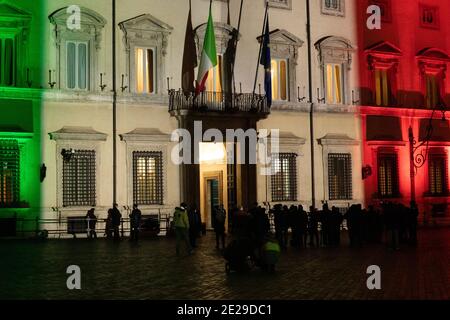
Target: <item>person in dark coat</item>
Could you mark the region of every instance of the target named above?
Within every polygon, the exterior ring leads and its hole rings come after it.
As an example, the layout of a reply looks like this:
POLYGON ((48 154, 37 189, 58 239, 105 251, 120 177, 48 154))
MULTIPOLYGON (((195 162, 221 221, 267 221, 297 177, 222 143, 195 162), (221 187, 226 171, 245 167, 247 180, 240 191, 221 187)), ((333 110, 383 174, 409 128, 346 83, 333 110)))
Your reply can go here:
POLYGON ((107 215, 107 217, 105 223, 105 234, 107 239, 113 238, 112 237, 112 229, 113 231, 112 223, 112 209, 109 209, 107 215))
POLYGON ((308 215, 306 211, 304 210, 302 205, 301 204, 298 208, 299 222, 299 234, 300 246, 304 248, 306 248, 307 244, 308 228, 308 215))
POLYGON ((141 222, 142 213, 141 212, 138 208, 138 204, 134 204, 133 206, 133 210, 129 216, 130 220, 130 241, 135 241, 137 242, 139 237, 139 233, 141 222))
POLYGON ((316 209, 312 206, 310 208, 310 212, 308 218, 308 232, 310 237, 310 241, 309 243, 310 247, 319 246, 319 238, 318 229, 319 215, 316 209))
POLYGON ((95 208, 91 208, 87 213, 86 216, 88 223, 88 238, 97 238, 96 229, 97 218, 94 212, 95 212, 95 208))
POLYGON ((223 206, 222 204, 218 206, 217 206, 215 211, 214 220, 214 230, 216 234, 216 249, 220 249, 220 245, 219 240, 221 240, 222 245, 222 249, 225 249, 225 229, 226 215, 226 211, 223 206))
POLYGON ((189 237, 190 243, 193 248, 197 248, 196 242, 198 237, 199 237, 202 227, 202 223, 201 216, 196 204, 195 204, 189 209, 188 213, 189 223, 189 237))
POLYGON ((289 210, 289 224, 291 228, 292 234, 291 246, 295 247, 296 248, 300 248, 300 241, 301 243, 300 236, 300 227, 301 229, 300 222, 300 214, 299 214, 297 206, 292 205, 289 210))
POLYGON ((113 236, 115 240, 119 240, 120 238, 119 227, 120 229, 122 215, 119 210, 118 208, 118 204, 115 203, 113 206, 111 213, 112 225, 113 232, 113 236))

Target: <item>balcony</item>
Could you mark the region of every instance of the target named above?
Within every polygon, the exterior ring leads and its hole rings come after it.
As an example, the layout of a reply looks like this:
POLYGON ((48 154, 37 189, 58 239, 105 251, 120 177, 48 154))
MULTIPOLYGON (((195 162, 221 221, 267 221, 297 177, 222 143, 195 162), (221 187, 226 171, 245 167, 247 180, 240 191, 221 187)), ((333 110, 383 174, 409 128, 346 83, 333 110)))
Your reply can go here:
POLYGON ((204 92, 196 97, 192 94, 187 96, 181 91, 169 90, 169 111, 172 116, 191 113, 216 114, 238 114, 242 115, 244 113, 248 116, 252 116, 260 118, 266 118, 270 113, 270 108, 268 105, 266 96, 264 95, 248 93, 239 93, 227 94, 219 92, 204 92))

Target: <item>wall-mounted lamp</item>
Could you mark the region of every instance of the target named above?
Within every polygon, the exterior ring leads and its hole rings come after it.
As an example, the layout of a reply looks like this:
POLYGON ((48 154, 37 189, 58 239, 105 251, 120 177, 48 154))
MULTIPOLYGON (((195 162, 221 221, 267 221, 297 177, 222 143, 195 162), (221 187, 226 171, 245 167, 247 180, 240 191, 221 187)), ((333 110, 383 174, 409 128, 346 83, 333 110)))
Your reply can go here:
POLYGON ((372 174, 372 169, 370 165, 366 165, 366 166, 362 168, 362 179, 364 180, 371 176, 372 174))

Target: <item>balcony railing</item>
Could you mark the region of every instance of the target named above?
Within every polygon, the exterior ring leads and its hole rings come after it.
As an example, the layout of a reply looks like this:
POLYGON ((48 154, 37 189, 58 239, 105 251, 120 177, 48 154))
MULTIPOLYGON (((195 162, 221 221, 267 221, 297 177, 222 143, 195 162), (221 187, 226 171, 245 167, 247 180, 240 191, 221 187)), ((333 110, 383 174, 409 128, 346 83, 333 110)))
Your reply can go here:
POLYGON ((181 91, 169 90, 169 112, 186 110, 187 111, 210 112, 220 112, 224 113, 243 112, 262 114, 270 114, 270 109, 268 105, 266 96, 264 95, 248 93, 239 93, 227 94, 219 92, 203 92, 196 96, 193 93, 186 95, 181 91))

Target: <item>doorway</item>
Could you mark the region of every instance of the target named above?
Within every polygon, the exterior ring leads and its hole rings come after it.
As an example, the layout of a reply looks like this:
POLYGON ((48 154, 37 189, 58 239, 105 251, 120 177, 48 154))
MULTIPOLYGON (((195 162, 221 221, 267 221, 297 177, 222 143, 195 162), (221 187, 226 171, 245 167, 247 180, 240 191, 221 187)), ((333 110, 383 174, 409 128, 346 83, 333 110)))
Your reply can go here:
POLYGON ((205 189, 204 192, 205 196, 204 199, 205 217, 206 227, 209 229, 214 228, 215 212, 216 207, 223 203, 222 194, 223 194, 222 177, 222 172, 212 172, 204 174, 204 182, 203 184, 205 189))

